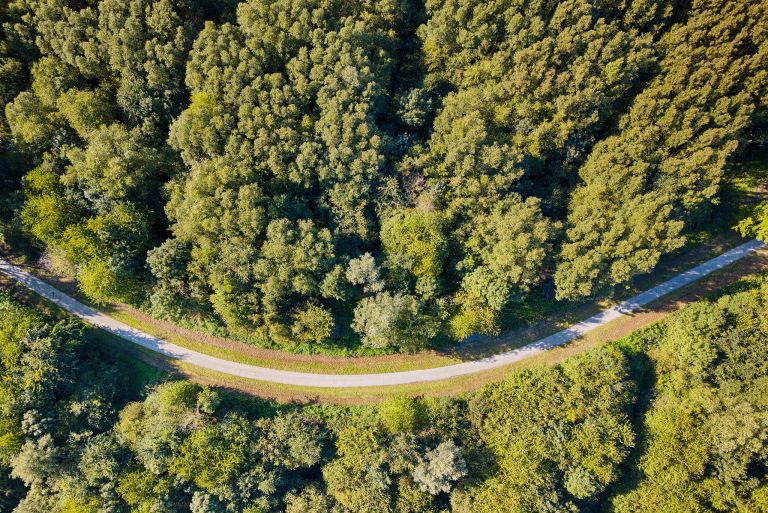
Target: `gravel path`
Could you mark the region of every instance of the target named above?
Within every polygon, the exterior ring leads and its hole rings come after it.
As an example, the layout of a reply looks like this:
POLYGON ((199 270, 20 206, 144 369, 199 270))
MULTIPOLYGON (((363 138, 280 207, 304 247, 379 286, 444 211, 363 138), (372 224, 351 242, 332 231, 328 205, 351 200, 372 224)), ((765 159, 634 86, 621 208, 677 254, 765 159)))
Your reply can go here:
POLYGON ((522 347, 482 359, 429 369, 389 373, 344 375, 322 374, 277 370, 224 360, 181 347, 133 328, 83 304, 0 257, 0 271, 41 296, 94 326, 101 328, 130 342, 166 356, 200 367, 240 377, 283 384, 313 387, 332 388, 362 387, 396 385, 441 380, 479 372, 507 365, 569 342, 624 315, 632 312, 715 271, 735 262, 764 247, 762 242, 754 240, 730 250, 694 268, 679 274, 667 281, 570 327, 522 347))

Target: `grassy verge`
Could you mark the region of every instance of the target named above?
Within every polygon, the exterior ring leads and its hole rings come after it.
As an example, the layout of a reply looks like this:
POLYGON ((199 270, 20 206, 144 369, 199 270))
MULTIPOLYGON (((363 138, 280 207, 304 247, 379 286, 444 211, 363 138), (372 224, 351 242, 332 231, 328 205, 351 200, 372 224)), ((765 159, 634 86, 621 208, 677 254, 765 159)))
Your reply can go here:
MULTIPOLYGON (((382 387, 350 388, 333 389, 291 386, 235 377, 166 358, 100 330, 92 329, 87 330, 88 335, 98 347, 130 363, 133 387, 140 388, 168 378, 171 373, 182 375, 193 381, 234 391, 285 402, 355 404, 378 402, 394 395, 447 396, 476 390, 488 383, 500 380, 515 370, 532 366, 559 363, 571 356, 606 342, 620 339, 635 330, 659 321, 671 313, 694 301, 756 273, 768 270, 768 251, 763 250, 735 264, 714 273, 659 300, 633 315, 620 318, 567 345, 497 369, 441 381, 382 387)), ((10 289, 15 297, 54 319, 60 319, 68 314, 6 278, 1 278, 0 288, 10 289)))
POLYGON ((461 362, 459 358, 430 353, 421 353, 413 355, 390 355, 379 357, 314 357, 309 355, 305 358, 291 353, 284 353, 288 358, 266 356, 262 357, 235 350, 185 338, 160 327, 157 324, 140 319, 122 310, 114 310, 108 315, 135 328, 183 347, 212 356, 241 363, 283 370, 302 372, 345 374, 376 372, 394 372, 443 366, 461 362))
POLYGON ((181 374, 194 381, 235 391, 284 402, 351 404, 376 403, 394 395, 449 396, 477 390, 486 384, 504 379, 510 372, 538 365, 552 365, 604 343, 620 339, 639 329, 660 321, 669 315, 693 302, 716 292, 720 294, 739 281, 749 280, 750 275, 768 271, 768 251, 763 250, 731 266, 716 272, 653 303, 633 315, 620 318, 597 329, 569 344, 512 364, 483 372, 441 381, 382 387, 348 388, 333 389, 285 385, 237 377, 179 362, 166 362, 181 374))
MULTIPOLYGON (((665 258, 653 273, 638 278, 629 286, 618 292, 613 298, 584 303, 558 303, 545 307, 538 314, 539 320, 529 325, 513 329, 497 337, 476 337, 472 342, 457 346, 411 354, 398 354, 369 357, 347 357, 299 354, 261 348, 234 340, 210 336, 154 319, 128 306, 118 304, 103 310, 112 317, 133 327, 188 349, 219 358, 251 365, 301 372, 343 374, 382 373, 414 370, 445 366, 494 354, 520 347, 565 328, 677 274, 740 244, 743 240, 731 232, 725 232, 680 254, 665 258)), ((36 268, 24 267, 55 286, 63 288, 70 294, 77 289, 36 268)), ((81 301, 88 303, 80 294, 74 294, 81 301)), ((536 316, 530 312, 522 317, 531 318, 536 316)))

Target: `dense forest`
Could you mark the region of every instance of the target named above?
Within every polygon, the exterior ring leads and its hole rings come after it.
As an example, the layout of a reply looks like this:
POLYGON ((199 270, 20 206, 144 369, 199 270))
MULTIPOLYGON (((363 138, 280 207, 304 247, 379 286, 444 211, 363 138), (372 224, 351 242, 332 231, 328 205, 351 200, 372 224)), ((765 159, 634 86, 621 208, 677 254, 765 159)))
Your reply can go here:
POLYGON ((18 513, 500 513, 612 512, 617 513, 726 512, 765 513, 768 505, 768 276, 757 276, 737 284, 720 297, 698 303, 624 339, 568 359, 562 364, 517 371, 477 392, 453 398, 393 398, 377 406, 283 405, 237 396, 143 370, 138 362, 122 359, 91 331, 66 319, 49 317, 24 305, 25 298, 12 291, 0 296, 0 511, 18 513))
MULTIPOLYGON (((498 333, 503 308, 533 296, 574 301, 605 294, 654 268, 662 256, 684 246, 687 234, 709 220, 732 161, 751 144, 764 146, 768 89, 768 5, 762 0, 379 0, 11 0, 2 3, 0 45, 0 215, 5 242, 27 237, 47 262, 76 277, 83 293, 96 303, 120 301, 136 304, 160 318, 181 322, 216 322, 231 335, 285 346, 326 344, 343 338, 365 348, 412 351, 437 340, 460 340, 473 333, 498 333)), ((745 234, 767 233, 768 206, 739 225, 745 234)))

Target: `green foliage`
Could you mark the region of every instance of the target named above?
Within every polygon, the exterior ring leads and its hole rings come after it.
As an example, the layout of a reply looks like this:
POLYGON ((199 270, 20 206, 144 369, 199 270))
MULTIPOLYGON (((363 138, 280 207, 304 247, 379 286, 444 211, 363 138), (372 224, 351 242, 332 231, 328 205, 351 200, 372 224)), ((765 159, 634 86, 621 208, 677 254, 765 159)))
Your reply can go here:
POLYGON ((280 3, 255 1, 241 4, 235 23, 206 24, 195 41, 185 79, 192 92, 192 103, 172 124, 169 138, 191 170, 173 184, 168 210, 176 236, 192 245, 190 269, 199 284, 214 289, 214 307, 234 331, 266 326, 268 334, 280 341, 288 337, 287 322, 296 301, 343 298, 340 270, 336 265, 337 253, 357 253, 354 242, 372 239, 374 188, 384 161, 384 135, 376 124, 388 78, 392 33, 398 15, 396 3, 376 5, 319 2, 310 6, 301 2, 280 3), (301 239, 306 246, 293 254, 282 247, 301 239), (230 304, 235 289, 241 292, 237 305, 230 304), (240 51, 251 45, 261 51, 240 51))
POLYGON ((62 238, 67 227, 75 223, 77 210, 65 196, 62 185, 59 180, 59 176, 52 171, 49 166, 43 165, 32 170, 25 178, 24 194, 26 198, 21 214, 22 223, 35 237, 48 244, 55 244, 62 238))
MULTIPOLYGON (((3 375, 7 376, 19 368, 24 350, 23 338, 35 325, 40 323, 40 319, 28 311, 24 310, 4 296, 0 296, 0 347, 1 357, 0 361, 3 375)), ((0 464, 4 467, 8 465, 11 458, 20 451, 23 440, 23 433, 21 429, 19 412, 8 407, 18 400, 19 385, 12 380, 5 379, 0 388, 0 397, 5 407, 0 412, 0 464)))
POLYGON ((194 483, 198 487, 209 492, 226 483, 241 472, 246 456, 246 450, 249 433, 242 424, 233 419, 221 425, 206 426, 196 430, 186 439, 179 449, 179 454, 171 464, 171 472, 194 483))
POLYGON ((254 273, 265 295, 263 302, 265 310, 270 314, 278 314, 279 304, 292 295, 310 296, 319 294, 324 273, 330 270, 333 262, 333 252, 330 233, 327 229, 318 229, 311 220, 303 220, 293 223, 286 219, 280 219, 269 224, 265 241, 261 251, 261 257, 254 266, 254 273))
POLYGON ((552 247, 550 241, 554 239, 558 226, 541 214, 539 201, 531 197, 523 203, 519 197, 513 195, 495 207, 489 214, 478 217, 473 224, 472 230, 465 244, 465 257, 459 266, 464 274, 457 298, 461 310, 450 320, 450 329, 458 340, 477 332, 492 334, 498 332, 497 317, 503 308, 516 294, 526 291, 541 280, 541 265, 550 258, 552 247))
MULTIPOLYGON (((498 312, 491 309, 480 306, 475 306, 471 309, 463 308, 449 320, 448 327, 452 336, 457 340, 463 340, 476 333, 481 333, 491 335, 496 335, 500 332, 497 320, 498 312)), ((494 291, 487 288, 483 288, 476 294, 486 297, 494 291)), ((474 283, 470 281, 464 285, 471 287, 484 285, 481 283, 474 283)), ((481 278, 488 277, 484 273, 475 273, 474 278, 481 278)), ((493 284, 487 282, 486 286, 492 286, 493 284)))
MULTIPOLYGON (((91 226, 74 224, 66 228, 60 238, 63 250, 70 261, 75 264, 83 264, 95 259, 102 259, 108 257, 109 249, 98 236, 91 226)), ((93 225, 92 221, 89 225, 93 225)))
POLYGON ((331 501, 329 497, 317 488, 313 486, 309 486, 298 493, 290 493, 286 495, 286 513, 326 513, 331 511, 331 501))
POLYGON ((54 56, 45 56, 33 63, 31 70, 32 79, 31 90, 21 92, 13 101, 5 104, 5 111, 12 134, 37 150, 50 149, 58 152, 68 140, 65 121, 57 111, 58 100, 64 92, 78 84, 78 77, 75 71, 54 56))
POLYGON ((370 347, 379 348, 391 346, 412 349, 425 347, 437 333, 435 320, 429 315, 424 312, 423 306, 417 298, 410 295, 380 293, 375 296, 365 298, 360 301, 355 309, 352 327, 361 337, 362 344, 370 347))
POLYGON ((149 199, 145 195, 148 190, 152 190, 152 183, 161 179, 163 173, 167 173, 162 160, 156 153, 142 144, 137 134, 128 130, 120 124, 114 124, 97 129, 88 135, 88 144, 85 149, 75 148, 67 154, 71 164, 67 169, 64 179, 66 184, 78 186, 91 200, 99 211, 105 212, 113 203, 128 200, 139 203, 147 203, 149 199))
POLYGON ((186 269, 189 259, 189 246, 181 241, 174 239, 169 239, 161 245, 149 251, 147 257, 147 263, 153 275, 159 282, 170 285, 175 288, 182 288, 186 280, 186 269))
POLYGON ((117 487, 117 492, 122 500, 134 510, 139 512, 150 511, 163 503, 157 499, 168 493, 172 485, 169 478, 162 479, 151 473, 141 470, 135 470, 120 475, 117 487))
POLYGON ((277 466, 293 470, 312 467, 320 463, 323 448, 322 439, 322 430, 317 419, 297 413, 276 416, 269 422, 265 422, 261 426, 265 434, 258 445, 261 452, 266 460, 277 466))
POLYGON ((405 280, 407 284, 409 276, 415 279, 415 291, 425 299, 429 299, 439 292, 440 284, 438 280, 443 271, 443 262, 446 258, 448 241, 445 233, 445 226, 440 213, 414 210, 399 213, 390 217, 382 224, 381 235, 381 242, 386 253, 388 266, 395 274, 402 273, 406 276, 393 278, 397 282, 405 280))
POLYGON ((467 273, 464 278, 468 304, 483 306, 499 311, 511 295, 513 290, 527 291, 541 279, 539 272, 541 262, 546 261, 551 251, 550 241, 554 238, 556 226, 541 214, 538 201, 530 197, 524 204, 519 198, 512 196, 506 201, 495 207, 491 213, 477 219, 473 230, 465 244, 466 252, 464 267, 467 273), (490 282, 500 282, 501 293, 493 294, 494 286, 486 286, 486 293, 476 288, 478 284, 487 280, 472 278, 477 274, 487 274, 490 282))
POLYGON ((425 414, 423 406, 418 400, 405 396, 395 396, 382 404, 379 409, 379 413, 383 423, 390 433, 399 433, 397 432, 411 433, 415 432, 422 427, 425 421, 425 414))
POLYGON ((191 95, 190 104, 171 125, 169 135, 172 145, 180 150, 182 158, 188 163, 200 163, 207 159, 212 159, 223 156, 225 152, 225 146, 229 132, 233 129, 234 121, 234 116, 211 94, 201 91, 191 95))
POLYGON ((465 506, 458 511, 560 511, 574 509, 575 501, 595 497, 618 478, 618 466, 625 458, 634 442, 632 427, 625 412, 632 399, 633 391, 623 356, 616 349, 599 349, 557 367, 536 369, 512 374, 504 382, 488 387, 474 399, 470 415, 484 442, 495 456, 498 471, 472 487, 458 491, 456 500, 465 506))
MULTIPOLYGON (((456 90, 445 96, 429 141, 430 162, 425 170, 427 176, 445 185, 444 199, 450 211, 461 217, 461 230, 471 229, 474 216, 487 213, 513 191, 540 196, 550 211, 562 212, 559 199, 563 185, 572 183, 576 168, 590 149, 602 126, 617 112, 653 59, 645 25, 638 31, 613 11, 611 3, 575 1, 552 2, 544 0, 531 2, 504 1, 486 2, 471 1, 427 2, 427 22, 418 29, 431 79, 448 81, 456 90)), ((645 7, 649 13, 658 10, 669 16, 668 2, 659 1, 645 7)), ((620 10, 637 11, 636 2, 625 2, 620 10)))
POLYGON ((323 477, 331 497, 342 506, 353 511, 377 513, 389 511, 389 488, 391 480, 383 466, 385 454, 378 440, 378 434, 370 428, 359 428, 352 426, 340 432, 336 443, 338 457, 323 467, 323 477))
POLYGON ((110 97, 105 90, 80 90, 73 88, 68 90, 58 97, 56 103, 58 110, 65 120, 81 138, 86 139, 91 132, 111 123, 114 119, 113 108, 110 97))
POLYGON ((765 47, 765 33, 751 28, 764 22, 767 14, 764 8, 749 2, 712 2, 704 0, 693 3, 686 22, 673 26, 659 42, 665 53, 659 64, 660 72, 635 99, 629 111, 620 122, 621 132, 599 142, 579 172, 584 183, 573 192, 570 200, 568 232, 555 278, 560 298, 574 298, 593 295, 606 286, 626 282, 634 276, 651 270, 662 255, 683 246, 683 228, 696 212, 702 213, 714 202, 729 158, 737 149, 742 138, 765 94, 767 84, 752 77, 766 75, 766 59, 760 48, 765 47))
POLYGON ((324 307, 312 304, 308 304, 303 308, 296 311, 291 329, 294 339, 301 342, 314 343, 321 343, 327 341, 331 336, 335 325, 335 321, 331 312, 324 307))
POLYGON ((181 444, 179 435, 191 427, 188 423, 180 424, 181 418, 190 421, 201 418, 196 409, 196 400, 201 388, 186 382, 175 382, 160 388, 145 401, 130 404, 120 412, 120 421, 116 426, 116 430, 135 454, 137 460, 147 469, 154 472, 168 468, 172 460, 172 452, 177 450, 181 444))
POLYGON ((766 403, 764 389, 768 382, 768 320, 768 280, 761 276, 742 283, 718 299, 704 300, 615 344, 593 349, 557 364, 512 372, 502 381, 462 397, 417 399, 399 396, 377 406, 357 407, 278 405, 246 400, 183 381, 171 381, 147 390, 143 398, 125 405, 113 394, 118 374, 107 359, 96 358, 70 323, 43 324, 44 319, 3 296, 0 305, 0 466, 26 486, 8 490, 14 512, 61 511, 190 511, 196 513, 238 511, 431 513, 435 512, 560 511, 763 511, 766 494, 766 403))
POLYGON ((113 411, 120 407, 126 383, 119 372, 127 372, 126 368, 115 369, 115 360, 102 359, 99 347, 84 347, 88 344, 80 326, 66 320, 46 322, 41 316, 24 307, 6 295, 0 294, 0 463, 2 474, 13 476, 27 488, 19 489, 12 481, 2 480, 2 505, 18 512, 39 511, 42 506, 60 502, 73 511, 90 511, 94 506, 94 494, 86 490, 53 500, 50 487, 68 488, 62 466, 76 470, 81 452, 89 463, 83 482, 94 483, 108 496, 111 482, 121 468, 119 463, 110 464, 111 458, 119 453, 110 442, 93 435, 111 427, 114 420, 113 411), (99 451, 97 460, 93 458, 95 449, 99 451), (85 443, 93 437, 87 448, 85 443), (12 508, 20 501, 18 509, 12 508))
POLYGON ((127 2, 111 0, 104 0, 98 3, 99 14, 97 39, 112 72, 120 78, 115 93, 116 101, 129 123, 139 129, 142 133, 156 137, 161 136, 160 130, 170 122, 171 117, 178 113, 184 91, 183 82, 183 69, 192 40, 200 21, 199 5, 195 1, 183 0, 162 0, 158 1, 134 0, 127 2))
POLYGON ((106 260, 92 259, 87 262, 79 271, 77 276, 79 285, 82 291, 96 304, 103 305, 129 296, 131 290, 130 286, 125 277, 119 276, 106 260))
POLYGON ((742 234, 765 238, 764 205, 742 220, 711 213, 718 204, 731 201, 721 185, 747 144, 758 150, 764 139, 768 85, 764 5, 758 1, 677 0, 354 0, 226 0, 13 0, 0 7, 0 217, 5 240, 28 235, 54 253, 64 254, 88 295, 98 301, 127 300, 159 317, 264 345, 310 352, 374 353, 418 350, 438 334, 458 341, 476 333, 497 334, 516 321, 511 314, 554 299, 577 300, 610 294, 691 241, 688 233, 735 223, 742 234), (36 191, 30 185, 42 167, 58 185, 36 191), (384 306, 381 316, 373 312, 374 301, 384 306))
POLYGON ((0 84, 0 122, 0 148, 5 148, 10 141, 11 137, 10 129, 6 115, 5 107, 17 94, 23 90, 26 77, 25 68, 21 60, 10 54, 6 44, 0 43, 0 75, 3 76, 3 80, 0 84))
POLYGON ((55 109, 60 96, 77 84, 78 80, 77 74, 63 62, 52 56, 45 56, 34 63, 31 70, 32 78, 31 89, 35 96, 44 107, 48 109, 55 109))
POLYGON ((56 121, 32 93, 26 91, 21 93, 11 102, 5 105, 5 115, 13 136, 34 147, 45 148, 50 143, 58 138, 56 121))
MULTIPOLYGON (((35 239, 70 262, 83 292, 97 303, 146 298, 155 315, 179 321, 214 314, 235 335, 325 351, 337 335, 359 334, 360 346, 378 351, 418 351, 444 332, 456 338, 501 331, 500 315, 526 296, 537 306, 553 281, 558 299, 596 296, 653 269, 661 257, 685 245, 687 233, 720 201, 721 184, 744 143, 763 138, 768 81, 765 3, 733 0, 491 0, 402 1, 250 0, 224 6, 188 0, 13 0, 0 6, 0 183, 2 227, 19 224, 35 239)), ((181 380, 154 387, 124 407, 127 369, 88 343, 73 324, 42 319, 3 296, 0 304, 0 511, 31 512, 405 512, 718 511, 768 511, 766 397, 766 286, 753 281, 740 292, 696 305, 624 343, 591 351, 560 365, 519 372, 468 397, 428 400, 399 397, 371 408, 253 407, 181 380), (644 364, 655 379, 637 377, 644 364)), ((767 207, 763 201, 737 226, 741 234, 766 239, 767 207)))
POLYGON ((762 465, 768 455, 764 441, 766 404, 763 391, 768 378, 765 312, 768 291, 764 278, 745 290, 723 297, 716 301, 705 301, 685 310, 671 319, 663 331, 657 347, 650 352, 659 376, 655 398, 641 428, 648 443, 639 461, 640 477, 638 487, 614 498, 614 511, 760 511, 764 505, 762 491, 766 478, 762 465))
POLYGON ((422 491, 419 487, 412 484, 407 480, 402 480, 399 484, 398 495, 394 510, 398 513, 432 513, 436 511, 433 499, 428 493, 422 491))
POLYGON ((760 202, 754 209, 750 217, 745 218, 739 222, 736 228, 741 235, 745 237, 754 237, 763 241, 768 241, 768 202, 760 202))
POLYGON ((183 96, 183 68, 199 14, 197 5, 168 2, 133 2, 130 6, 107 1, 82 6, 65 2, 22 1, 3 6, 2 48, 29 55, 30 88, 2 101, 12 138, 9 150, 26 154, 32 163, 43 161, 48 172, 63 181, 54 189, 32 191, 28 185, 21 211, 22 222, 33 236, 49 246, 59 246, 76 267, 86 293, 98 301, 118 298, 127 299, 144 273, 146 251, 156 244, 154 238, 164 233, 162 185, 175 170, 174 159, 165 144, 165 131, 171 117, 179 112, 183 96))

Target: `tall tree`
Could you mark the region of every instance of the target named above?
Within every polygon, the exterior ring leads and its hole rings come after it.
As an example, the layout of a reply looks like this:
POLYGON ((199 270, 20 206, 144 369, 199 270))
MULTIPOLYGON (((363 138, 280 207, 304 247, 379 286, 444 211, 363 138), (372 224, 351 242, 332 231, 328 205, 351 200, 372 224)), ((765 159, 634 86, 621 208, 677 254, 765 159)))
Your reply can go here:
POLYGON ((573 193, 570 200, 567 240, 562 249, 556 276, 558 298, 575 298, 594 295, 608 286, 625 282, 638 274, 651 271, 662 255, 683 246, 685 223, 714 202, 729 157, 738 148, 744 129, 749 126, 757 105, 764 101, 768 84, 768 33, 764 29, 768 16, 768 8, 761 2, 726 2, 702 0, 693 2, 687 20, 671 28, 660 43, 666 54, 659 63, 660 73, 636 98, 628 114, 621 119, 619 133, 599 142, 579 173, 583 183, 573 193))
MULTIPOLYGON (((334 264, 357 256, 359 244, 370 244, 375 238, 376 219, 373 210, 373 195, 387 156, 387 137, 378 123, 390 79, 394 29, 400 15, 400 4, 321 1, 266 2, 254 0, 239 5, 236 24, 206 25, 195 42, 185 78, 193 94, 192 103, 171 126, 171 140, 190 168, 173 186, 168 211, 176 237, 192 245, 190 267, 203 285, 213 290, 215 310, 233 327, 269 325, 278 336, 294 302, 340 298, 344 269, 334 264), (311 278, 289 258, 276 269, 278 231, 285 232, 288 226, 313 227, 323 248, 306 265, 311 278)), ((298 233, 291 240, 310 240, 298 233)))

